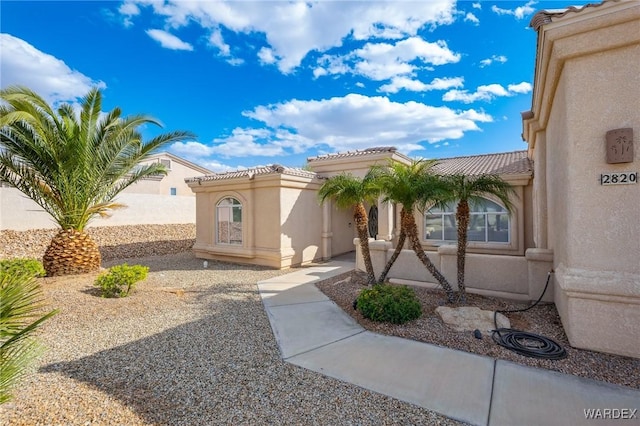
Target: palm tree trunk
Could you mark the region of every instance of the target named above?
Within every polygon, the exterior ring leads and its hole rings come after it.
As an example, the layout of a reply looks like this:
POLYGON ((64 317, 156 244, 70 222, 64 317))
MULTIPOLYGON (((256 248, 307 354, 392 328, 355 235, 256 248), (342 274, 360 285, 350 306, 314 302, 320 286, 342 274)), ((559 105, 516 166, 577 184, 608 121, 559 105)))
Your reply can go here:
POLYGON ((360 245, 367 276, 367 284, 371 286, 375 284, 375 277, 368 242, 369 235, 368 232, 368 219, 366 211, 363 204, 359 202, 354 209, 354 219, 356 226, 358 237, 360 241, 360 245))
POLYGON ((452 288, 445 277, 440 272, 431 261, 424 250, 419 240, 417 228, 413 214, 411 211, 406 211, 404 206, 401 212, 401 219, 402 225, 405 230, 411 244, 412 248, 418 257, 432 275, 444 289, 450 302, 453 302, 454 298, 454 293, 452 288))
POLYGON ((73 229, 63 229, 56 234, 47 248, 43 258, 43 265, 48 276, 81 274, 95 271, 99 269, 101 264, 101 257, 98 246, 86 232, 73 229))
POLYGON ((465 264, 467 240, 467 229, 469 222, 469 205, 467 200, 460 200, 457 207, 456 218, 458 224, 457 231, 457 280, 459 293, 458 298, 458 302, 466 303, 466 290, 464 281, 465 275, 465 264))
POLYGON ((396 247, 391 257, 387 263, 378 280, 378 282, 382 283, 386 280, 386 276, 387 276, 392 266, 401 252, 405 243, 406 235, 405 231, 401 228, 396 247))

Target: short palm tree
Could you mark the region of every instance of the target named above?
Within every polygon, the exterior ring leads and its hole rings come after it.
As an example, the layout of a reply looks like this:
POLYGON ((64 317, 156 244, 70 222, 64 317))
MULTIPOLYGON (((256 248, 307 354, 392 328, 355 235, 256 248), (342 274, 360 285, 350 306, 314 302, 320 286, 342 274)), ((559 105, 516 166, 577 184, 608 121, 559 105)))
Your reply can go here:
POLYGON ((379 192, 370 174, 368 174, 363 178, 359 178, 352 175, 343 173, 332 177, 325 181, 321 187, 318 195, 322 203, 328 198, 333 199, 339 208, 353 208, 353 216, 359 240, 367 275, 367 282, 369 286, 375 284, 375 275, 373 270, 368 241, 369 236, 368 231, 368 216, 364 204, 366 202, 372 203, 376 202, 379 192))
POLYGON ((46 320, 57 313, 57 309, 42 316, 43 302, 39 286, 32 277, 24 273, 15 273, 1 272, 0 277, 0 404, 10 400, 12 396, 11 390, 26 372, 29 366, 41 352, 41 347, 33 336, 34 331, 46 320))
POLYGON ((107 216, 111 209, 123 206, 113 201, 120 192, 133 183, 148 176, 167 173, 163 165, 157 163, 141 165, 154 151, 170 143, 194 137, 191 133, 178 131, 160 135, 145 142, 137 129, 146 124, 160 125, 155 119, 145 115, 122 116, 119 107, 103 114, 100 90, 93 88, 81 101, 79 114, 70 104, 62 104, 55 111, 42 97, 25 87, 15 86, 0 90, 0 180, 18 189, 48 212, 61 229, 53 238, 43 257, 43 264, 48 276, 84 273, 99 269, 101 261, 100 253, 96 244, 85 231, 86 224, 96 215, 107 216))
POLYGON ((401 226, 398 243, 392 256, 387 263, 378 281, 384 281, 389 271, 402 249, 405 239, 408 238, 412 249, 427 269, 447 293, 449 300, 453 300, 453 290, 447 280, 431 261, 420 243, 418 230, 413 211, 424 209, 427 203, 442 196, 441 191, 443 190, 440 179, 431 170, 437 163, 432 160, 416 160, 409 164, 405 164, 397 162, 391 162, 386 166, 374 166, 371 173, 375 176, 375 180, 384 196, 384 201, 402 204, 401 215, 401 226))
POLYGON ((479 201, 489 195, 497 197, 507 210, 511 212, 514 208, 510 197, 516 193, 512 186, 497 175, 486 175, 468 176, 460 174, 456 174, 441 177, 446 186, 446 198, 440 201, 445 202, 457 202, 456 212, 457 234, 457 267, 458 301, 466 302, 466 289, 464 281, 467 240, 467 235, 470 217, 470 204, 479 201))

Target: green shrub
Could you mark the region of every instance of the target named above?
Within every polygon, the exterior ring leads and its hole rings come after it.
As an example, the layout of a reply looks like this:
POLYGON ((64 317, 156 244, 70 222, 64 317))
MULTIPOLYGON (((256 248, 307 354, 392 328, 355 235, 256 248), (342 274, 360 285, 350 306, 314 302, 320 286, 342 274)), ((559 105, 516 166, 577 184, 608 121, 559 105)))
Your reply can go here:
POLYGON ((35 259, 25 258, 19 258, 15 259, 10 259, 0 260, 0 275, 7 274, 21 274, 23 273, 31 277, 44 277, 46 274, 45 270, 41 262, 35 259))
POLYGON ((128 296, 135 286, 138 281, 144 280, 147 276, 149 268, 141 265, 131 265, 125 264, 113 266, 106 273, 102 274, 96 279, 95 283, 101 290, 102 297, 124 297, 128 296))
POLYGON ((401 324, 418 318, 422 315, 422 311, 420 303, 415 294, 414 290, 406 286, 398 286, 386 284, 379 284, 370 289, 364 289, 359 295, 356 302, 357 309, 361 311, 364 316, 374 321, 401 324))

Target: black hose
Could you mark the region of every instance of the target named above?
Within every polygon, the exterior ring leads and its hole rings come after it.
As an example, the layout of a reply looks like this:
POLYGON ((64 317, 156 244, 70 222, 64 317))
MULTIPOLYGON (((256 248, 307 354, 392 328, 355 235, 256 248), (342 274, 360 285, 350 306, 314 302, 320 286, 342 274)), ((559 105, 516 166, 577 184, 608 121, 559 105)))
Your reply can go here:
POLYGON ((552 339, 534 333, 517 330, 509 328, 498 328, 497 323, 497 313, 509 313, 524 312, 536 306, 542 299, 546 291, 549 284, 552 271, 549 271, 543 292, 535 303, 526 308, 517 310, 499 310, 494 312, 494 324, 496 329, 492 331, 492 338, 497 344, 522 355, 530 357, 553 360, 557 360, 565 358, 567 354, 565 349, 552 339))

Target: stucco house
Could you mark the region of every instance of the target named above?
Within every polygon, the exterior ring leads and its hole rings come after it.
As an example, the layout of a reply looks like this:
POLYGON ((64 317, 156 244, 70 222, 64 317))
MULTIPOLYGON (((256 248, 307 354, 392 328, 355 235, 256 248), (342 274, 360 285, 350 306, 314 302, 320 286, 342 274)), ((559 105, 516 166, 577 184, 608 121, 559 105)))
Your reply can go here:
MULTIPOLYGON (((522 114, 523 134, 528 149, 522 151, 443 159, 437 167, 440 173, 497 174, 516 187, 515 207, 510 215, 497 200, 488 199, 472 213, 473 219, 466 265, 466 284, 470 292, 531 301, 541 296, 549 272, 554 280, 542 299, 556 304, 572 346, 640 358, 640 185, 638 181, 639 150, 632 141, 640 132, 640 0, 614 0, 586 6, 536 13, 530 24, 538 33, 532 108, 522 114)), ((194 250, 198 257, 250 263, 280 268, 321 260, 358 249, 351 212, 335 208, 331 202, 318 203, 317 192, 324 179, 345 171, 361 177, 373 165, 390 161, 409 162, 410 158, 388 146, 309 158, 305 170, 276 165, 185 179, 196 196, 197 235, 194 250)), ((452 284, 456 281, 456 258, 452 209, 435 209, 415 213, 421 240, 430 257, 452 284)), ((375 271, 379 274, 393 250, 399 224, 398 207, 380 202, 367 208, 371 216, 370 247, 375 271)), ((411 251, 403 251, 388 275, 394 282, 424 285, 434 281, 411 251)), ((358 252, 355 266, 364 269, 358 252)))
POLYGON ((195 196, 186 183, 184 179, 197 174, 209 174, 213 171, 168 152, 161 152, 151 156, 140 164, 146 164, 159 163, 163 164, 167 170, 167 174, 153 177, 146 178, 135 183, 124 190, 124 193, 139 194, 151 194, 177 196, 195 196))
MULTIPOLYGON (((337 209, 329 199, 320 205, 317 192, 325 179, 346 172, 363 177, 373 165, 385 165, 392 161, 409 164, 412 160, 392 147, 377 147, 362 150, 309 157, 306 170, 275 165, 191 178, 186 180, 196 195, 196 216, 197 232, 194 250, 198 257, 247 263, 282 268, 323 260, 356 250, 353 238, 357 237, 351 210, 337 209)), ((531 284, 534 288, 529 289, 528 266, 524 252, 533 247, 531 205, 533 166, 525 151, 443 159, 435 170, 440 173, 497 174, 515 187, 514 208, 511 214, 496 200, 488 199, 473 212, 473 228, 470 233, 469 256, 470 268, 475 261, 473 255, 491 256, 494 262, 501 258, 508 267, 497 285, 495 274, 487 276, 476 273, 470 280, 470 286, 481 290, 485 288, 495 294, 527 299, 537 297, 539 279, 531 284), (514 272, 522 279, 512 285, 514 272)), ((423 244, 438 263, 447 262, 446 271, 455 265, 455 229, 453 225, 454 212, 431 209, 426 215, 416 211, 416 217, 423 244)), ((399 231, 399 209, 394 204, 380 202, 369 207, 371 247, 376 273, 381 271, 392 251, 399 231)), ((420 281, 430 280, 412 255, 400 258, 390 273, 391 278, 420 281)))

